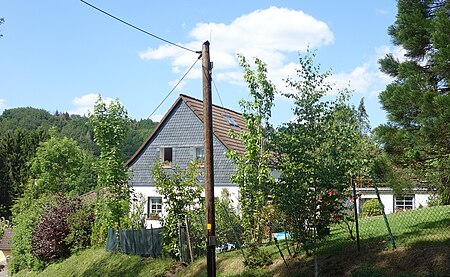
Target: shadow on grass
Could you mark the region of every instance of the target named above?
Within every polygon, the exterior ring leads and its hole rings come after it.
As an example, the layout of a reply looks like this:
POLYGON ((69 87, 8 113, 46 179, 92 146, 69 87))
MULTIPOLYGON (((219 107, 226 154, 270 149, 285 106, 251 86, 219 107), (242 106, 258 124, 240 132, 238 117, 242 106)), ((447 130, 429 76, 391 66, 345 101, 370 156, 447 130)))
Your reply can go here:
MULTIPOLYGON (((360 253, 356 252, 342 252, 338 255, 330 254, 324 254, 318 255, 319 276, 359 276, 374 276, 378 277, 391 276, 450 276, 450 246, 443 244, 438 245, 433 245, 419 246, 412 248, 402 248, 395 250, 364 251, 360 253)), ((270 268, 270 272, 275 276, 314 276, 314 262, 313 257, 302 256, 298 258, 292 258, 288 260, 288 268, 281 262, 277 262, 270 268)))

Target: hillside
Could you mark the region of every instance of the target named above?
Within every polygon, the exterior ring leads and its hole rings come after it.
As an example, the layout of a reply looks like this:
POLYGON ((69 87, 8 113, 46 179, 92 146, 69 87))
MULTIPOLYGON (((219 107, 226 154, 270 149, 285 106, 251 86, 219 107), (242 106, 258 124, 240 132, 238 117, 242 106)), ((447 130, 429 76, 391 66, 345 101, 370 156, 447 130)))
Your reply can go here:
MULTIPOLYGON (((319 276, 352 276, 356 277, 369 276, 385 277, 390 276, 450 276, 450 206, 441 206, 388 215, 388 219, 398 238, 398 248, 393 250, 388 241, 385 228, 371 228, 373 232, 362 240, 361 253, 357 252, 355 241, 344 244, 335 237, 341 235, 339 226, 333 226, 333 234, 326 242, 318 257, 319 276), (429 227, 426 232, 421 232, 420 228, 412 230, 398 228, 407 222, 421 223, 426 223, 429 227)), ((151 259, 115 253, 108 253, 101 249, 87 249, 58 264, 53 264, 39 274, 34 272, 20 272, 16 276, 22 277, 65 276, 173 276, 177 272, 176 276, 189 277, 206 276, 206 259, 202 258, 185 268, 172 260, 168 259, 151 259)), ((314 276, 314 259, 303 254, 296 257, 290 257, 285 243, 280 243, 280 248, 286 260, 286 265, 274 244, 263 247, 273 259, 272 265, 260 269, 246 270, 243 265, 242 252, 235 250, 230 252, 217 254, 217 276, 289 276, 314 276)), ((381 216, 363 219, 361 225, 384 226, 384 221, 381 216)))

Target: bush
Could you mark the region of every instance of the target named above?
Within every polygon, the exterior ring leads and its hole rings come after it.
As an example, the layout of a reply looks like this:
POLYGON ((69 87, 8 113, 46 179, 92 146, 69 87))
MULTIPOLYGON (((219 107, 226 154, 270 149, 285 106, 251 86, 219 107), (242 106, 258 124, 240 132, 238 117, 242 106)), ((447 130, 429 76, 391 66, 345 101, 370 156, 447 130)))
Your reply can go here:
POLYGON ((362 206, 362 214, 365 216, 372 216, 381 215, 382 213, 381 207, 379 202, 378 199, 369 199, 371 200, 366 200, 362 206))
POLYGON ((247 254, 246 260, 244 261, 244 265, 249 268, 255 268, 270 265, 272 262, 270 255, 267 251, 261 249, 255 245, 250 245, 249 250, 247 254))
POLYGON ((9 264, 9 268, 12 273, 18 272, 23 269, 33 269, 38 270, 44 268, 44 263, 32 255, 32 238, 33 232, 39 220, 42 211, 44 211, 55 203, 55 197, 51 196, 43 196, 36 200, 31 199, 27 194, 15 204, 13 208, 13 219, 14 231, 12 237, 12 259, 9 264))
POLYGON ((94 217, 93 204, 85 204, 75 212, 69 215, 67 220, 69 225, 69 232, 64 240, 67 245, 70 245, 70 252, 73 253, 90 246, 92 230, 93 229, 94 217))
POLYGON ((68 198, 61 196, 57 199, 57 204, 41 215, 37 226, 33 233, 32 240, 32 254, 39 259, 47 262, 59 259, 70 255, 70 245, 65 241, 70 232, 69 217, 81 208, 81 204, 79 198, 68 198))

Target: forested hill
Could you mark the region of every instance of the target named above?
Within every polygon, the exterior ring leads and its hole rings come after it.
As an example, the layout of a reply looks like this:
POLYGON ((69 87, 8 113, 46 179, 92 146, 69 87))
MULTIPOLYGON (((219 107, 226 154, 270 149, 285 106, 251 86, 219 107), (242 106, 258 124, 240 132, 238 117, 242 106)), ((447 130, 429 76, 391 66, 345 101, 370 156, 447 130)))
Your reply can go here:
MULTIPOLYGON (((70 115, 65 112, 56 111, 54 115, 47 111, 30 107, 24 108, 17 108, 5 110, 0 117, 0 142, 8 133, 12 134, 19 129, 28 134, 34 133, 44 140, 48 135, 48 130, 52 127, 56 128, 58 134, 62 137, 67 137, 76 140, 81 147, 95 155, 98 155, 99 151, 98 147, 93 143, 93 131, 88 124, 88 117, 77 115, 70 115)), ((139 120, 132 120, 130 124, 130 128, 123 148, 124 160, 130 158, 151 132, 157 123, 149 119, 143 119, 139 120)))
MULTIPOLYGON (((11 214, 11 208, 16 201, 22 197, 26 185, 29 181, 31 174, 31 162, 36 153, 38 146, 43 142, 49 139, 51 133, 61 138, 62 143, 68 142, 63 138, 66 137, 77 142, 80 147, 90 153, 92 157, 99 156, 99 148, 93 141, 93 131, 91 127, 88 123, 89 119, 85 116, 73 115, 58 112, 52 114, 44 110, 29 107, 25 108, 18 108, 6 110, 0 116, 0 217, 8 218, 11 214)), ((129 131, 122 149, 122 156, 123 162, 130 158, 144 141, 156 125, 153 121, 145 119, 146 120, 133 120, 130 122, 129 131)), ((85 172, 89 177, 92 170, 87 169, 85 172)), ((69 151, 63 148, 55 151, 69 151)), ((68 153, 62 153, 63 156, 68 153)))

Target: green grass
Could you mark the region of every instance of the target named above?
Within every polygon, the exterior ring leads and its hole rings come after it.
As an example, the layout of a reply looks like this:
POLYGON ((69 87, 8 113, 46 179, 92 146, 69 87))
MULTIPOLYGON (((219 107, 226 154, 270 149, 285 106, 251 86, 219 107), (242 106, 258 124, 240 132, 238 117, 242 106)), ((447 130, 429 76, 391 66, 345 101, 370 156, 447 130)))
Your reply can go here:
POLYGON ((158 259, 144 258, 134 255, 127 255, 119 253, 111 253, 107 252, 103 249, 88 249, 74 255, 60 263, 53 264, 49 266, 42 272, 32 272, 21 271, 14 275, 18 277, 43 277, 52 276, 56 277, 61 276, 67 277, 72 276, 84 277, 107 276, 115 277, 124 276, 164 276, 164 272, 173 266, 174 262, 170 259, 158 259))
MULTIPOLYGON (((320 243, 319 256, 319 266, 321 270, 321 276, 333 276, 337 275, 348 276, 450 276, 450 270, 447 263, 450 258, 450 206, 438 206, 388 215, 389 224, 399 249, 395 251, 384 251, 391 248, 387 231, 383 216, 378 216, 360 219, 360 229, 362 245, 362 251, 359 255, 356 250, 356 242, 349 239, 349 234, 344 225, 337 225, 332 227, 330 236, 324 241, 320 243)), ((151 259, 138 256, 107 252, 102 249, 87 249, 60 263, 51 265, 41 273, 23 271, 14 276, 22 277, 65 276, 163 276, 169 270, 173 272, 175 268, 182 269, 175 261, 168 259, 151 259)), ((296 258, 289 257, 285 241, 280 241, 279 245, 289 265, 288 270, 281 258, 277 247, 273 243, 262 248, 269 253, 274 261, 273 265, 259 269, 244 269, 242 253, 238 250, 216 254, 217 277, 255 276, 288 276, 292 273, 310 276, 313 267, 312 258, 301 255, 296 258)), ((176 276, 206 276, 206 259, 202 258, 180 271, 176 276)))
MULTIPOLYGON (((441 206, 425 208, 409 211, 400 212, 387 215, 388 222, 394 238, 397 247, 411 247, 422 244, 445 243, 450 244, 450 205, 445 206, 441 206)), ((390 248, 392 247, 386 225, 382 215, 372 217, 359 219, 360 238, 362 243, 373 246, 374 243, 383 248, 390 248)), ((351 240, 347 228, 343 223, 332 227, 330 236, 320 244, 321 253, 340 251, 351 245, 355 245, 355 241, 351 240)), ((353 233, 355 236, 355 227, 353 233)))

